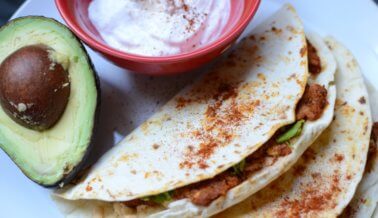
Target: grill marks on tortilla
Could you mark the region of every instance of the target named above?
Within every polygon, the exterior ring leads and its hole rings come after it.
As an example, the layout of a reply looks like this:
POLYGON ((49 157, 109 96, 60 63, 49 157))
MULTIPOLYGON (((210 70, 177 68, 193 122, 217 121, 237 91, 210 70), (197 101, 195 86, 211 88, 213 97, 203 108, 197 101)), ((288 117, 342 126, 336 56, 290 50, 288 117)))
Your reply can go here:
POLYGON ((302 49, 301 47, 300 53, 301 57, 305 57, 305 56, 307 53, 307 47, 303 47, 302 49))
POLYGON ((362 104, 366 104, 366 100, 364 96, 363 96, 359 99, 359 103, 362 104))
MULTIPOLYGON (((235 138, 234 131, 243 123, 246 118, 253 116, 254 111, 260 104, 260 100, 254 98, 248 97, 249 99, 245 101, 241 101, 238 95, 239 91, 249 87, 253 89, 259 85, 266 85, 266 77, 262 74, 258 74, 259 82, 254 81, 253 84, 237 82, 230 74, 229 81, 220 81, 220 78, 215 74, 210 73, 205 80, 205 86, 192 89, 194 94, 190 97, 184 98, 178 98, 176 101, 176 109, 180 110, 189 104, 193 104, 203 102, 208 102, 208 106, 205 113, 206 119, 203 121, 202 128, 191 132, 191 137, 201 141, 198 150, 188 149, 184 156, 184 160, 178 165, 182 169, 184 168, 189 169, 195 167, 205 169, 209 166, 207 161, 217 148, 228 145, 235 138)), ((303 111, 302 119, 313 120, 319 119, 327 103, 327 91, 324 87, 312 85, 305 90, 304 103, 300 103, 296 110, 303 111)), ((230 56, 237 66, 245 62, 232 53, 230 56)), ((257 48, 254 47, 250 52, 252 57, 259 59, 259 55, 256 55, 257 48)), ((276 28, 272 28, 273 33, 280 34, 280 30, 276 28)), ((307 52, 307 47, 304 47, 304 56, 307 52)), ((253 36, 250 40, 256 40, 253 36)), ((270 97, 264 94, 262 97, 270 97)), ((250 89, 249 92, 254 93, 250 89)))
MULTIPOLYGON (((197 93, 191 89, 182 97, 175 98, 174 106, 174 110, 183 110, 179 113, 191 113, 188 109, 187 105, 195 107, 197 106, 201 107, 201 114, 206 111, 206 116, 201 116, 201 123, 196 121, 195 126, 189 130, 192 132, 178 132, 178 134, 186 134, 185 139, 190 139, 189 134, 193 137, 198 137, 202 140, 202 145, 196 140, 191 150, 190 148, 191 140, 186 144, 181 147, 187 151, 178 150, 180 155, 184 154, 184 161, 181 167, 199 167, 204 168, 212 162, 206 162, 208 156, 213 156, 214 149, 207 150, 208 147, 218 147, 227 145, 236 146, 236 145, 224 142, 232 139, 229 138, 235 136, 231 133, 242 132, 231 129, 239 127, 235 122, 243 122, 245 117, 239 115, 248 115, 249 119, 254 116, 254 111, 264 111, 263 117, 267 117, 266 121, 283 119, 275 115, 269 117, 270 110, 263 110, 271 108, 261 108, 266 105, 262 96, 258 95, 250 90, 264 91, 264 94, 268 95, 276 91, 278 95, 272 95, 268 102, 276 102, 274 98, 281 95, 278 93, 287 86, 279 83, 292 84, 291 88, 286 90, 289 92, 299 89, 301 90, 290 95, 284 95, 291 104, 285 104, 286 99, 282 98, 278 98, 277 104, 281 107, 267 105, 276 110, 289 111, 293 112, 293 108, 304 90, 306 84, 307 74, 306 70, 302 67, 297 66, 297 62, 290 59, 284 59, 294 66, 298 78, 299 83, 283 81, 292 73, 290 69, 282 75, 282 80, 277 81, 278 86, 273 86, 276 81, 272 81, 269 76, 267 82, 264 86, 258 81, 257 89, 253 87, 257 79, 250 79, 250 66, 258 67, 261 63, 261 72, 264 73, 264 70, 270 71, 275 68, 277 74, 281 79, 281 74, 283 69, 279 67, 283 61, 278 59, 282 56, 280 52, 277 56, 278 63, 264 60, 276 59, 265 53, 272 45, 263 45, 268 42, 263 43, 258 43, 260 49, 264 50, 250 56, 250 52, 243 52, 244 59, 239 61, 231 62, 231 66, 237 65, 238 68, 226 69, 227 76, 221 73, 214 73, 222 76, 221 81, 215 78, 201 83, 201 88, 197 83, 191 88, 198 89, 197 93), (191 155, 201 151, 202 157, 194 160, 191 155), (242 81, 248 81, 248 88, 244 88, 245 83, 239 84, 237 80, 242 81), (256 109, 260 103, 255 97, 259 97, 262 102, 260 108, 256 109), (218 137, 219 131, 225 131, 226 134, 221 134, 224 136, 218 137), (230 93, 239 88, 236 96, 230 93), (235 118, 234 114, 239 114, 238 119, 235 118), (220 143, 213 143, 220 139, 220 143), (224 86, 222 82, 229 85, 224 86), (201 146, 210 144, 212 146, 201 146), (234 109, 230 110, 230 105, 234 109), (204 150, 200 147, 206 147, 204 150), (214 91, 219 92, 217 95, 214 91)), ((303 34, 302 27, 299 23, 295 22, 293 27, 289 26, 292 31, 297 31, 299 34, 288 34, 292 39, 293 46, 281 45, 280 40, 275 39, 274 48, 281 49, 286 54, 289 50, 293 51, 293 58, 298 59, 305 63, 307 62, 305 58, 299 58, 299 46, 303 46, 303 34)), ((292 149, 282 146, 269 150, 270 155, 288 154, 292 149)), ((250 45, 255 45, 250 40, 246 40, 248 49, 252 52, 256 52, 256 48, 250 45)), ((286 35, 288 31, 282 28, 282 34, 286 35)), ((276 35, 270 34, 268 40, 276 35)), ((159 149, 160 152, 164 146, 162 141, 162 145, 159 149)), ((266 125, 270 126, 269 122, 261 125, 266 125)), ((190 173, 194 170, 186 170, 190 173)), ((241 57, 238 52, 237 57, 241 57)), ((218 168, 219 163, 215 164, 218 168)), ((270 136, 273 133, 269 131, 270 136)))
MULTIPOLYGON (((212 179, 207 180, 181 188, 175 191, 175 199, 189 198, 192 203, 203 206, 207 206, 213 201, 221 196, 223 196, 231 189, 241 183, 253 174, 266 167, 271 166, 281 157, 291 154, 292 150, 287 144, 277 144, 274 137, 271 139, 255 152, 246 159, 243 175, 240 176, 234 175, 230 169, 225 172, 220 174, 212 179)), ((319 84, 312 84, 306 86, 305 92, 297 106, 296 115, 297 120, 303 119, 313 121, 319 119, 328 103, 327 100, 327 89, 319 84)), ((328 204, 323 202, 326 198, 332 198, 333 194, 340 190, 338 187, 338 176, 334 175, 335 184, 331 188, 328 193, 319 193, 313 192, 309 189, 302 195, 311 196, 304 202, 310 209, 320 209, 328 204)), ((309 59, 313 58, 313 68, 316 69, 321 70, 320 61, 315 48, 311 47, 312 58, 309 51, 309 59)), ((309 154, 314 151, 310 149, 305 156, 307 158, 306 162, 315 160, 314 155, 309 154)), ((213 107, 209 107, 210 112, 208 117, 214 117, 217 115, 213 107)), ((305 170, 305 166, 296 168, 297 173, 301 173, 305 170)), ((285 203, 288 205, 296 205, 289 202, 285 203)), ((302 53, 306 54, 307 47, 302 53)), ((219 90, 228 90, 226 89, 220 88, 219 90)))
MULTIPOLYGON (((202 128, 195 130, 190 133, 192 137, 201 142, 199 148, 195 150, 189 148, 185 155, 184 161, 180 163, 180 168, 188 168, 197 167, 205 170, 208 166, 207 161, 218 147, 225 146, 231 142, 235 136, 234 133, 236 128, 246 119, 252 116, 256 107, 260 106, 260 100, 256 100, 252 99, 243 103, 237 100, 238 94, 239 83, 224 83, 220 81, 217 81, 217 78, 213 78, 215 83, 219 83, 213 92, 210 103, 207 108, 205 114, 205 120, 202 121, 202 128)), ((193 102, 195 101, 186 99, 185 102, 193 102)), ((200 100, 202 98, 197 97, 196 100, 200 100)))
MULTIPOLYGON (((342 174, 336 167, 333 171, 333 173, 327 175, 321 172, 316 172, 308 167, 316 164, 317 156, 321 159, 323 158, 320 153, 319 150, 321 146, 316 146, 318 147, 308 149, 297 164, 292 168, 292 173, 294 176, 299 168, 303 172, 309 171, 311 175, 311 179, 301 181, 298 188, 294 188, 300 192, 290 196, 285 196, 278 206, 279 210, 275 211, 275 215, 279 217, 286 217, 290 216, 297 217, 314 213, 321 212, 329 208, 334 208, 338 205, 335 200, 342 191, 342 185, 340 181, 342 174)), ((278 188, 276 188, 281 186, 278 184, 277 186, 271 185, 272 192, 276 193, 276 198, 282 198, 283 191, 278 188)), ((295 180, 291 178, 291 183, 294 184, 295 180)), ((280 179, 279 179, 274 183, 279 183, 280 179)), ((299 175, 303 177, 303 174, 299 175)), ((286 184, 285 187, 289 187, 286 184)))
MULTIPOLYGON (((276 136, 282 132, 279 131, 266 143, 255 152, 250 155, 246 159, 243 175, 236 175, 231 168, 213 178, 180 188, 174 191, 174 196, 172 197, 176 200, 187 198, 193 203, 202 206, 208 206, 211 202, 220 197, 226 195, 229 190, 240 184, 250 177, 253 174, 267 167, 271 166, 282 157, 284 157, 292 153, 291 147, 287 143, 278 144, 276 141, 276 136)), ((229 94, 235 92, 229 87, 224 87, 221 85, 218 90, 220 90, 219 94, 215 95, 213 99, 224 100, 229 99, 235 94, 229 94)), ((305 156, 310 161, 315 159, 312 151, 308 151, 305 156)), ((191 167, 196 163, 189 159, 184 162, 184 166, 191 167)), ((194 160, 199 160, 195 158, 200 154, 196 153, 193 153, 193 149, 189 149, 193 156, 194 160)), ((144 201, 134 201, 130 203, 126 203, 126 205, 134 205, 138 202, 142 204, 144 201)), ((205 150, 214 149, 213 145, 208 145, 207 143, 205 150)), ((206 164, 200 158, 198 165, 206 164)), ((202 137, 201 132, 196 132, 197 137, 202 137)), ((211 117, 216 116, 216 113, 211 113, 211 117)), ((309 97, 314 97, 310 92, 309 97)), ((208 152, 204 152, 204 156, 206 156, 208 152)), ((309 109, 315 108, 313 107, 309 109)))
MULTIPOLYGON (((252 205, 252 209, 251 216, 260 215, 278 217, 320 217, 329 215, 338 210, 339 203, 345 196, 346 190, 352 188, 353 178, 356 171, 345 166, 345 162, 353 159, 355 163, 360 162, 362 157, 357 156, 354 151, 347 151, 347 147, 351 148, 358 144, 360 140, 350 141, 350 138, 361 135, 363 131, 362 126, 364 120, 357 116, 357 112, 352 105, 345 104, 340 98, 336 107, 336 118, 331 125, 303 155, 294 167, 266 188, 249 198, 248 203, 252 205), (359 126, 359 131, 352 131, 353 127, 351 124, 359 126), (321 171, 326 167, 328 167, 326 171, 321 171)), ((374 140, 374 133, 372 137, 374 140)), ((356 149, 359 149, 357 145, 356 149)))
POLYGON ((337 204, 333 200, 337 194, 341 192, 340 183, 340 179, 337 170, 332 177, 332 183, 328 184, 322 181, 323 178, 315 175, 313 181, 309 183, 302 185, 302 190, 299 195, 299 199, 294 198, 292 199, 286 198, 280 205, 280 210, 277 211, 275 215, 278 217, 299 217, 304 214, 308 214, 315 211, 321 211, 327 208, 335 208, 337 204))
MULTIPOLYGON (((207 161, 219 147, 228 146, 236 136, 235 133, 237 128, 247 119, 253 117, 255 110, 260 104, 260 100, 253 97, 253 93, 250 93, 246 100, 238 96, 238 92, 246 90, 250 84, 251 88, 257 84, 242 83, 234 79, 236 78, 240 79, 244 77, 245 71, 238 68, 244 68, 252 61, 257 64, 263 61, 261 55, 257 46, 247 41, 259 41, 261 44, 268 37, 273 37, 269 34, 279 35, 283 34, 283 30, 274 26, 266 31, 271 33, 257 38, 252 36, 244 41, 246 46, 245 50, 248 54, 250 58, 248 61, 238 54, 231 54, 227 62, 233 68, 237 68, 237 70, 227 78, 222 78, 223 81, 219 81, 216 73, 209 73, 201 87, 195 87, 191 90, 192 96, 176 98, 176 109, 180 110, 185 108, 188 104, 196 104, 206 102, 208 106, 205 113, 206 118, 202 122, 202 127, 191 132, 191 137, 200 142, 199 147, 194 150, 188 149, 184 155, 184 159, 179 165, 180 169, 190 169, 194 167, 205 169, 209 167, 207 161)), ((266 85, 266 80, 263 74, 258 74, 259 81, 257 83, 261 86, 266 85)), ((263 101, 274 96, 273 89, 270 94, 262 94, 263 101)), ((307 46, 304 46, 300 52, 303 57, 307 55, 307 46)), ((279 119, 285 119, 285 113, 282 112, 283 116, 279 119)), ((301 85, 301 81, 297 80, 297 84, 301 85)))
MULTIPOLYGON (((191 168, 195 166, 204 169, 208 167, 207 159, 211 156, 216 148, 227 144, 233 139, 232 129, 239 125, 246 116, 243 114, 250 113, 259 105, 259 101, 252 101, 246 104, 237 103, 238 89, 241 84, 237 82, 231 83, 223 83, 216 77, 210 75, 207 82, 217 84, 212 86, 211 90, 196 90, 199 94, 186 99, 182 98, 177 99, 176 109, 183 109, 187 104, 192 104, 197 102, 206 101, 210 98, 211 102, 205 112, 206 118, 203 123, 202 129, 191 132, 192 137, 201 140, 200 148, 196 151, 192 146, 187 152, 184 161, 180 164, 180 168, 191 168), (221 107, 227 102, 227 107, 221 107)), ((207 206, 216 199, 227 194, 229 190, 240 184, 253 174, 264 168, 271 166, 282 157, 291 154, 292 150, 288 144, 277 144, 274 135, 271 139, 255 152, 246 158, 243 175, 236 175, 231 168, 211 179, 185 186, 174 191, 173 198, 176 200, 186 198, 196 205, 207 206)), ((320 118, 327 104, 327 90, 323 86, 316 84, 306 85, 305 92, 297 106, 296 113, 297 120, 305 119, 313 121, 320 118)), ((322 208, 325 204, 321 206, 321 198, 314 192, 312 197, 310 197, 304 202, 311 208, 322 208)), ((309 45, 309 53, 312 52, 312 69, 321 69, 319 56, 318 58, 315 48, 309 45)), ((125 204, 132 207, 144 204, 144 201, 135 200, 125 204)), ((305 171, 305 166, 301 167, 296 167, 297 174, 305 171)), ((307 52, 307 46, 300 51, 304 56, 307 52)), ((295 201, 291 202, 287 201, 287 206, 296 205, 295 201)), ((331 187, 332 191, 338 191, 336 187, 331 187)), ((311 194, 311 189, 308 189, 306 195, 311 194)), ((323 197, 328 195, 323 193, 323 197)))
MULTIPOLYGON (((364 176, 365 178, 366 174, 368 174, 372 173, 374 168, 378 166, 374 165, 377 163, 378 153, 378 143, 378 122, 375 122, 372 128, 370 141, 369 146, 367 162, 365 167, 364 176)), ((367 199, 366 199, 362 196, 361 196, 357 198, 359 202, 358 204, 353 203, 354 199, 348 206, 344 211, 342 217, 355 217, 360 208, 360 203, 365 204, 367 203, 367 199)))
POLYGON ((334 170, 332 174, 328 175, 321 172, 313 171, 310 173, 311 179, 297 183, 293 177, 303 176, 308 171, 308 167, 316 162, 319 155, 317 149, 309 148, 303 155, 296 165, 290 170, 290 176, 282 176, 267 187, 254 195, 250 202, 252 209, 257 211, 265 206, 275 201, 275 199, 283 199, 274 203, 272 210, 269 214, 275 217, 299 217, 304 214, 311 214, 311 212, 320 212, 327 208, 332 208, 336 207, 335 199, 341 191, 340 184, 341 173, 337 170, 334 170), (299 192, 291 195, 292 190, 299 190, 299 192))

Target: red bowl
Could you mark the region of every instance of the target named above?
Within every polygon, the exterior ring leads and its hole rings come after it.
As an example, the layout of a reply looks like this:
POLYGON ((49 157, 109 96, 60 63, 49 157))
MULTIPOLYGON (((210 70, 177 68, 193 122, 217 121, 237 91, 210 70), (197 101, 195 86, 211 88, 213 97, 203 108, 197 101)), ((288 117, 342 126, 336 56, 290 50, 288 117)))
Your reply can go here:
POLYGON ((214 42, 191 52, 176 55, 160 57, 150 57, 137 55, 123 52, 113 48, 106 44, 88 18, 88 7, 91 0, 54 0, 62 17, 73 32, 90 47, 101 54, 106 58, 121 67, 137 72, 154 75, 165 75, 190 71, 204 65, 220 55, 231 47, 247 26, 257 10, 261 0, 232 0, 231 18, 237 16, 241 16, 238 20, 229 26, 223 36, 214 42), (239 5, 243 5, 242 11, 239 5))

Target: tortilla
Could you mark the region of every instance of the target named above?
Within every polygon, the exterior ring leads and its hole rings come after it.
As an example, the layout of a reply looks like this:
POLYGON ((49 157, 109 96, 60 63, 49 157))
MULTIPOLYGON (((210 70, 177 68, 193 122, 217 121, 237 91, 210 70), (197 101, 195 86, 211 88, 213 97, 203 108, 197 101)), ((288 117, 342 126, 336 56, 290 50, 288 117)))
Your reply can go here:
POLYGON ((244 40, 239 47, 228 59, 198 81, 181 92, 150 118, 102 157, 79 183, 62 191, 59 195, 69 200, 92 199, 107 201, 126 201, 142 197, 161 193, 213 177, 236 164, 259 148, 264 143, 280 128, 295 121, 295 108, 304 91, 308 79, 306 44, 302 23, 291 8, 287 8, 255 30, 256 38, 244 40), (271 30, 273 26, 280 28, 280 32, 271 30))
POLYGON ((75 186, 65 189, 60 196, 72 200, 83 199, 94 199, 106 201, 126 201, 167 191, 212 177, 236 164, 241 160, 256 150, 274 134, 279 128, 295 122, 295 108, 304 91, 308 77, 306 47, 302 24, 292 9, 286 8, 285 10, 256 30, 257 39, 244 40, 237 51, 224 63, 217 67, 194 84, 181 92, 164 106, 160 110, 101 158, 92 168, 87 176, 75 186), (271 31, 272 25, 283 30, 279 33, 271 31), (291 79, 294 73, 296 79, 291 79))
POLYGON ((320 217, 334 217, 340 214, 352 198, 361 179, 366 160, 369 144, 372 121, 370 112, 368 94, 358 64, 349 51, 332 38, 327 38, 326 41, 337 60, 338 68, 336 75, 337 96, 334 121, 332 123, 289 171, 265 188, 241 203, 221 213, 218 217, 320 217))
MULTIPOLYGON (((290 142, 290 146, 293 151, 288 155, 276 158, 272 164, 259 170, 254 173, 242 183, 228 191, 226 195, 215 200, 208 206, 204 207, 198 206, 192 203, 187 199, 175 201, 169 204, 165 209, 151 210, 151 208, 140 208, 138 215, 149 215, 153 217, 192 217, 196 216, 205 217, 209 217, 222 211, 242 201, 265 186, 288 170, 298 159, 303 153, 328 126, 332 122, 335 101, 336 97, 336 88, 334 84, 334 76, 336 69, 336 63, 331 53, 323 41, 314 34, 308 34, 307 38, 317 49, 318 53, 322 60, 322 71, 316 76, 310 76, 308 84, 316 83, 326 87, 328 93, 327 97, 328 105, 324 110, 322 117, 314 121, 306 121, 302 131, 302 134, 290 142)), ((131 211, 120 203, 115 203, 114 207, 117 215, 122 216, 135 214, 135 212, 131 211)))
POLYGON ((286 6, 276 14, 258 27, 251 36, 244 40, 225 62, 174 98, 155 115, 102 158, 79 184, 59 192, 58 202, 65 214, 73 217, 108 216, 142 216, 146 215, 163 216, 209 216, 219 212, 243 200, 281 174, 290 167, 301 154, 329 124, 332 120, 335 97, 334 75, 336 64, 326 46, 314 36, 308 38, 317 49, 323 64, 322 72, 317 76, 312 76, 308 82, 322 84, 328 91, 327 99, 328 104, 320 118, 314 121, 307 121, 303 128, 302 134, 292 142, 293 152, 289 155, 279 159, 274 165, 255 174, 246 181, 228 192, 226 196, 218 198, 207 207, 200 207, 193 204, 187 199, 170 202, 166 207, 145 207, 134 210, 123 205, 121 202, 164 192, 189 184, 210 178, 233 166, 260 148, 280 128, 295 121, 295 109, 307 83, 308 70, 306 43, 302 23, 292 6, 286 6), (193 132, 211 136, 210 139, 222 144, 215 148, 206 160, 191 153, 190 159, 183 159, 191 164, 190 168, 175 168, 187 154, 183 148, 187 148, 187 144, 191 145, 190 151, 196 151, 206 142, 190 136, 193 132), (215 116, 208 117, 206 111, 211 109, 218 105, 215 116), (230 133, 231 139, 226 141, 223 137, 224 131, 230 133), (223 89, 230 90, 232 86, 232 93, 217 93, 223 89), (234 117, 241 112, 243 115, 241 120, 234 117), (220 127, 213 124, 228 122, 220 127), (208 165, 202 169, 201 164, 208 165), (212 131, 216 127, 216 132, 212 131), (154 140, 158 140, 154 145, 154 140))
MULTIPOLYGON (((343 213, 343 217, 356 217, 360 218, 365 217, 373 217, 374 210, 376 210, 378 199, 378 143, 371 139, 368 158, 363 177, 358 187, 355 195, 350 203, 348 207, 343 213)), ((374 122, 378 122, 378 93, 374 87, 368 82, 367 82, 373 118, 374 122)), ((378 124, 374 124, 376 129, 378 128, 378 124)))

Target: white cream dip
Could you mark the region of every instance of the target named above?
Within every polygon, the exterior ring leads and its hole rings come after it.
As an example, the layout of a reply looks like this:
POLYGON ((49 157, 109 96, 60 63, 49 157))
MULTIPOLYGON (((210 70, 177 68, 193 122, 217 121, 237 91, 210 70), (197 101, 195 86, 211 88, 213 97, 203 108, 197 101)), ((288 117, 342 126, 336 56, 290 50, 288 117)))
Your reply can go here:
POLYGON ((231 0, 93 0, 90 4, 88 11, 90 20, 105 42, 112 47, 125 52, 146 56, 165 56, 188 52, 194 50, 210 43, 221 37, 224 32, 230 17, 231 7, 231 0))

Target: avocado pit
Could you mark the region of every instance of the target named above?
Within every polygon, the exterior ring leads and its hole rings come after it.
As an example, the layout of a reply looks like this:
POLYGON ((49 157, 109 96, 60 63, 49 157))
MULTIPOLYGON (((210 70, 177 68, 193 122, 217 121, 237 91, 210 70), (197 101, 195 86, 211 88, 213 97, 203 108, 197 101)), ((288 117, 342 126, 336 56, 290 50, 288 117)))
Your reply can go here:
POLYGON ((10 118, 19 124, 27 128, 40 131, 46 130, 52 127, 57 123, 64 112, 68 102, 70 94, 70 85, 69 74, 67 71, 67 63, 60 63, 56 61, 54 57, 55 51, 47 46, 43 45, 32 45, 23 47, 8 56, 0 65, 0 103, 3 109, 10 118))

